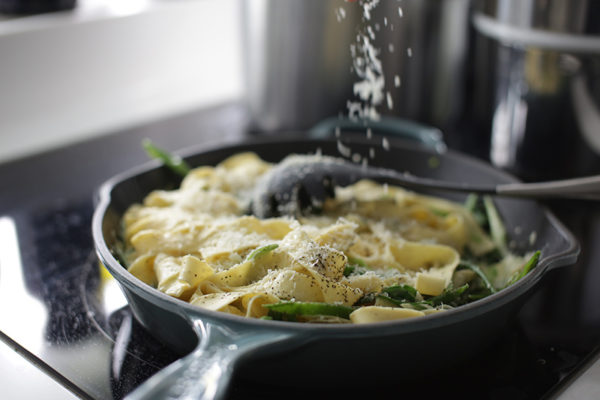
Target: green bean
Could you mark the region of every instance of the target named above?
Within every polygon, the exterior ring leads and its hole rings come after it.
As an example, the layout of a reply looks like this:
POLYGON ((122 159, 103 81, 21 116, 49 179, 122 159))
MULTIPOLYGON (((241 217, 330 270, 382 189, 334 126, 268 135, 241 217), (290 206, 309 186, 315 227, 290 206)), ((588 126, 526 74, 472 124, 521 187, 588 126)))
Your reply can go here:
POLYGON ((333 316, 348 319, 350 314, 355 308, 346 306, 334 304, 313 302, 294 302, 293 301, 262 305, 269 309, 269 315, 275 319, 290 320, 296 320, 296 316, 309 315, 322 315, 333 316))
POLYGON ((383 289, 382 292, 386 293, 392 298, 396 300, 402 300, 410 302, 415 302, 417 294, 417 290, 411 286, 407 285, 399 285, 397 286, 391 286, 383 289))
POLYGON ((147 153, 150 157, 162 161, 164 165, 176 173, 183 177, 185 177, 189 172, 191 168, 189 166, 185 161, 178 156, 171 154, 164 150, 159 148, 152 143, 149 139, 143 139, 142 144, 147 153))

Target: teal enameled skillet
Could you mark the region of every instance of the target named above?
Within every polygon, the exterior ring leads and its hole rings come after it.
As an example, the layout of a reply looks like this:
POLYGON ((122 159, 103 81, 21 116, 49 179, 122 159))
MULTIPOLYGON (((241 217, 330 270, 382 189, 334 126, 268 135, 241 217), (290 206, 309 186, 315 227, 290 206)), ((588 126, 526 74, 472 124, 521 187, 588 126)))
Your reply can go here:
MULTIPOLYGON (((141 201, 151 190, 178 187, 178 177, 155 161, 112 178, 100 188, 92 228, 98 257, 121 286, 135 316, 151 334, 180 354, 188 354, 152 377, 130 395, 131 399, 152 398, 224 398, 233 371, 255 381, 276 382, 281 385, 326 386, 345 381, 359 369, 362 382, 407 379, 433 373, 468 359, 492 343, 510 326, 509 322, 546 272, 575 262, 580 248, 572 235, 545 207, 531 200, 497 199, 497 204, 517 253, 540 249, 542 253, 537 267, 517 283, 493 295, 446 312, 419 318, 363 325, 323 325, 250 319, 201 309, 166 295, 136 279, 119 263, 113 253, 118 237, 121 216, 130 205, 141 201), (386 360, 401 360, 400 367, 386 368, 386 360)), ((517 180, 478 160, 453 152, 441 153, 399 141, 390 141, 389 150, 378 148, 371 164, 434 179, 480 183, 509 183, 517 180)), ((324 154, 338 155, 338 143, 334 140, 296 139, 279 140, 265 139, 227 146, 191 150, 185 158, 192 166, 213 165, 236 153, 252 150, 268 161, 276 162, 291 153, 313 153, 318 150, 324 154)), ((356 140, 349 145, 353 152, 368 157, 373 142, 356 140)), ((436 193, 462 202, 465 195, 436 193)))

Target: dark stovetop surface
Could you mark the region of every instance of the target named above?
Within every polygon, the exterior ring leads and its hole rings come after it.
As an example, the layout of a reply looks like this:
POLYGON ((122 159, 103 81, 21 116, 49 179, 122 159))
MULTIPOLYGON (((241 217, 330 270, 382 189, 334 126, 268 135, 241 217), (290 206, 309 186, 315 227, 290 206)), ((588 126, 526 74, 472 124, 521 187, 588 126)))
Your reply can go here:
MULTIPOLYGON (((170 150, 206 143, 233 141, 244 137, 244 114, 238 105, 224 105, 77 144, 0 166, 0 318, 0 338, 19 348, 23 354, 81 397, 94 399, 121 398, 154 373, 176 359, 176 355, 156 340, 135 321, 117 285, 96 261, 90 229, 94 190, 110 176, 147 160, 139 141, 148 136, 170 150)), ((526 304, 515 321, 494 347, 464 365, 453 366, 446 375, 429 377, 420 382, 379 384, 381 394, 389 393, 422 396, 441 395, 483 399, 533 399, 551 396, 566 385, 596 351, 600 336, 600 292, 594 289, 600 280, 600 250, 593 245, 600 237, 600 208, 589 202, 554 202, 549 205, 579 238, 583 250, 578 264, 549 273, 534 296, 526 304)), ((314 388, 294 389, 257 385, 235 376, 230 393, 230 398, 248 398, 259 394, 266 398, 315 396, 314 388)), ((349 382, 338 382, 335 389, 320 389, 319 395, 373 396, 373 388, 355 389, 351 378, 362 365, 349 367, 349 382)), ((398 368, 400 378, 403 366, 401 360, 382 360, 382 365, 372 368, 398 368)))

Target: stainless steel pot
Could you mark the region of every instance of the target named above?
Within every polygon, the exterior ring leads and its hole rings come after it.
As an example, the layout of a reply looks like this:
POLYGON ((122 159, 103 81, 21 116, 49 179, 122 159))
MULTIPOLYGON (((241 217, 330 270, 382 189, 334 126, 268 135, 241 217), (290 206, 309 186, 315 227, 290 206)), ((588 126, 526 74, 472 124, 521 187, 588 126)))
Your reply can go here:
POLYGON ((473 17, 474 26, 478 34, 478 45, 475 50, 477 78, 475 88, 474 102, 482 113, 490 113, 491 125, 490 158, 493 164, 529 179, 555 178, 597 173, 600 168, 600 7, 597 2, 584 0, 495 0, 475 3, 480 7, 473 17))
POLYGON ((403 117, 443 128, 456 120, 461 112, 465 93, 463 84, 468 46, 469 16, 470 0, 382 0, 372 11, 370 21, 364 21, 361 3, 342 0, 245 0, 245 69, 247 88, 247 103, 255 129, 268 132, 307 129, 324 118, 347 113, 347 101, 354 100, 353 85, 358 79, 353 69, 350 46, 356 43, 358 33, 370 26, 374 37, 373 43, 378 50, 384 73, 385 91, 389 91, 393 105, 391 109, 385 101, 379 108, 380 114, 403 117))

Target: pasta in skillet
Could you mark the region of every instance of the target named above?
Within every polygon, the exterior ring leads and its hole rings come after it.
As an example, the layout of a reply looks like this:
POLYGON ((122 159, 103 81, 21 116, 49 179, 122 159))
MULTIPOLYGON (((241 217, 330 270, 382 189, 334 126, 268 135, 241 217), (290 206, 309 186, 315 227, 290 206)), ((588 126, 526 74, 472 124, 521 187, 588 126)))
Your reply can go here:
POLYGON ((165 293, 202 308, 255 318, 338 323, 347 322, 364 323, 421 316, 454 307, 495 292, 534 264, 537 254, 529 258, 512 255, 486 232, 486 222, 476 222, 473 213, 462 205, 365 180, 344 188, 336 188, 335 198, 326 201, 319 215, 273 218, 261 220, 245 214, 253 190, 259 179, 273 167, 253 153, 243 153, 231 157, 214 167, 204 166, 191 170, 177 190, 151 192, 141 204, 131 206, 123 217, 124 260, 133 276, 165 293))

